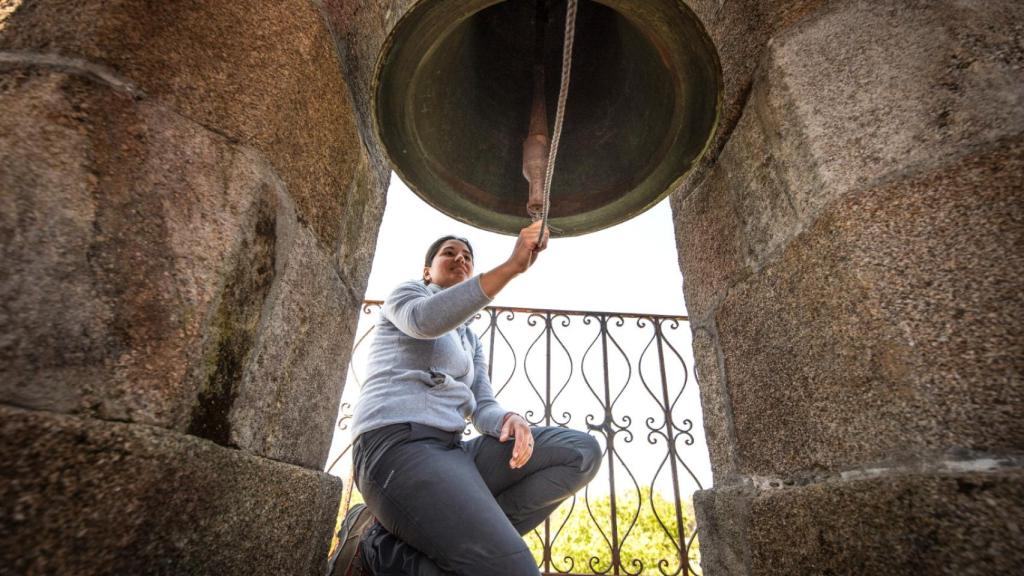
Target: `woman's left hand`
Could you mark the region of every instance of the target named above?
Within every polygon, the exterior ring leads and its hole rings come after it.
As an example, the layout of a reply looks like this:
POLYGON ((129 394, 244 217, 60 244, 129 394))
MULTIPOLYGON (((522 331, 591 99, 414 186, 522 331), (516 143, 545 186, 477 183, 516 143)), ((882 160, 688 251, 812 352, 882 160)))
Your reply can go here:
POLYGON ((532 455, 534 448, 534 439, 529 424, 520 415, 513 413, 504 421, 499 439, 500 442, 505 442, 514 437, 515 444, 513 448, 512 457, 509 463, 512 469, 520 468, 525 465, 532 455))

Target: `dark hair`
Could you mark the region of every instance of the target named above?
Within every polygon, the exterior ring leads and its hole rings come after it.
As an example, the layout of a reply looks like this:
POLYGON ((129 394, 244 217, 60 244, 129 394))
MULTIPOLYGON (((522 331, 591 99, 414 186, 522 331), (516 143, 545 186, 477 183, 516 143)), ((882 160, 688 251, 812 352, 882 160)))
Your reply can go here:
POLYGON ((433 242, 428 249, 426 254, 424 266, 429 267, 431 266, 432 261, 444 243, 449 240, 456 240, 465 244, 469 250, 472 257, 474 255, 472 246, 467 239, 451 235, 446 235, 433 242))

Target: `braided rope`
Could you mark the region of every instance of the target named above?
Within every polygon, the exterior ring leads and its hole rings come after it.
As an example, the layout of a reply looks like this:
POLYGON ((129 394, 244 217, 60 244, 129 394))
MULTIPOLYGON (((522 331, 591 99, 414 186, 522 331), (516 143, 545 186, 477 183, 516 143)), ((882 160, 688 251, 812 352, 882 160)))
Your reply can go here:
POLYGON ((570 79, 572 55, 572 49, 575 32, 575 22, 577 6, 577 0, 567 0, 565 32, 564 36, 560 91, 557 104, 555 122, 545 176, 543 192, 543 206, 541 214, 542 225, 538 242, 543 240, 544 229, 547 225, 550 202, 550 190, 564 118, 564 114, 570 79))

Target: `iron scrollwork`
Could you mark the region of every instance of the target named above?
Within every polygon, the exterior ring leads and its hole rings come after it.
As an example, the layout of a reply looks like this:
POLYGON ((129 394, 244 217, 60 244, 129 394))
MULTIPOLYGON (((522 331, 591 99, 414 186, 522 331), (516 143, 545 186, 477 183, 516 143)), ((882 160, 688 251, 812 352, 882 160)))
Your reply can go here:
MULTIPOLYGON (((496 395, 510 409, 520 411, 532 425, 571 427, 577 416, 583 415, 580 424, 602 444, 603 468, 599 477, 580 494, 574 496, 532 533, 540 544, 539 564, 543 574, 689 575, 701 573, 693 557, 697 536, 688 501, 690 490, 703 488, 701 477, 683 456, 697 444, 693 418, 682 412, 694 409, 694 386, 690 386, 689 347, 677 343, 687 337, 680 329, 688 320, 683 316, 487 307, 470 323, 486 349, 489 375, 496 395), (666 557, 638 559, 635 548, 641 525, 654 526, 666 543, 666 557), (577 531, 584 522, 596 539, 586 557, 574 556, 563 545, 570 530, 577 531), (646 443, 634 443, 634 431, 642 423, 646 443), (598 483, 608 493, 596 495, 598 483)), ((338 421, 338 433, 345 434, 352 413, 353 399, 361 386, 359 360, 373 330, 373 322, 357 337, 338 421)), ((339 467, 350 450, 343 445, 328 467, 329 472, 339 467)), ((372 317, 381 307, 380 301, 366 301, 362 311, 365 317, 372 317)))

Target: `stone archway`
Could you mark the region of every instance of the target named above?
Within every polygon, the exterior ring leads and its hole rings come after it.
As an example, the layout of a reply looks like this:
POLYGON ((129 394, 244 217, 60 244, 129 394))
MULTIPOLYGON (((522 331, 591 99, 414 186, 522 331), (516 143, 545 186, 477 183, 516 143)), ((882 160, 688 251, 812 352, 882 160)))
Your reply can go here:
MULTIPOLYGON (((3 415, 3 564, 23 572, 320 573, 340 486, 320 472, 343 371, 380 221, 387 173, 369 123, 370 75, 384 37, 410 2, 359 1, 178 3, 24 0, 0 9, 0 174, 3 251, 0 411, 3 415)), ((727 2, 690 1, 719 48, 726 84, 723 126, 704 166, 672 197, 716 485, 697 499, 706 574, 843 573, 864 569, 998 572, 1020 567, 1022 413, 1022 135, 1021 7, 1011 0, 894 5, 879 1, 727 2)))
POLYGON ((1021 5, 1010 2, 942 2, 918 4, 874 2, 706 3, 705 19, 722 56, 728 90, 736 94, 725 120, 727 137, 704 181, 672 197, 688 307, 691 317, 716 488, 698 495, 697 507, 706 574, 942 573, 1011 572, 1024 567, 1021 536, 1012 518, 1021 515, 1022 380, 1022 219, 1024 212, 1021 143, 1024 45, 1008 21, 1021 22, 1021 5))
POLYGON ((216 573, 317 574, 323 571, 341 483, 322 473, 345 365, 372 255, 387 177, 380 157, 366 152, 330 29, 315 4, 258 1, 157 3, 130 1, 75 3, 36 1, 7 3, 0 24, 0 157, 0 187, 3 191, 2 374, 3 448, 3 564, 18 573, 216 573))

